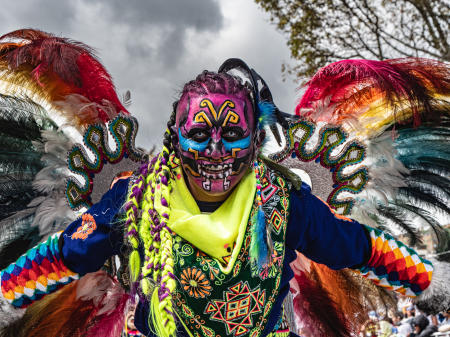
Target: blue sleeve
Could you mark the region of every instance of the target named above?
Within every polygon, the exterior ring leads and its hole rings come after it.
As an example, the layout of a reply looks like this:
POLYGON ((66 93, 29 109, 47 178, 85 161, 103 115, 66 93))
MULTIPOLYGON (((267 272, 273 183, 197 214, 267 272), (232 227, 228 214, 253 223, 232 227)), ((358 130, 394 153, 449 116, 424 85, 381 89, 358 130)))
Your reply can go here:
POLYGON ((63 233, 60 238, 60 242, 63 260, 67 267, 73 271, 83 275, 89 272, 97 271, 109 257, 119 254, 123 244, 123 226, 117 218, 127 197, 129 179, 123 179, 116 182, 110 190, 104 194, 101 200, 95 204, 79 218, 70 224, 63 233))
POLYGON ((327 265, 331 269, 340 269, 350 267, 357 267, 365 262, 370 258, 371 250, 370 238, 362 225, 355 221, 335 213, 327 204, 312 194, 309 186, 303 183, 300 190, 293 189, 290 196, 291 203, 291 208, 286 238, 286 244, 288 248, 296 250, 315 262, 327 265))

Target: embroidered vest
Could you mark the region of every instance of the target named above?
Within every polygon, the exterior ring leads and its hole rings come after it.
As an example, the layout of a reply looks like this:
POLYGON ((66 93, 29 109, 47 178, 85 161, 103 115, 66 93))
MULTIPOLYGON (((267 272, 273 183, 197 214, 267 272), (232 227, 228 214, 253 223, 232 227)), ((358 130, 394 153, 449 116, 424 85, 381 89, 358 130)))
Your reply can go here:
POLYGON ((244 336, 255 337, 259 336, 265 327, 273 305, 277 298, 279 291, 285 251, 285 237, 289 211, 289 198, 290 184, 283 178, 275 172, 267 168, 261 162, 260 169, 260 174, 262 186, 262 200, 266 221, 270 222, 271 233, 274 249, 273 260, 271 264, 259 269, 257 265, 249 261, 249 252, 254 215, 257 210, 256 202, 254 202, 238 257, 231 271, 227 274, 223 272, 219 261, 207 255, 177 235, 174 244, 174 272, 177 277, 177 290, 174 297, 178 317, 193 336, 198 337, 207 337, 244 336))

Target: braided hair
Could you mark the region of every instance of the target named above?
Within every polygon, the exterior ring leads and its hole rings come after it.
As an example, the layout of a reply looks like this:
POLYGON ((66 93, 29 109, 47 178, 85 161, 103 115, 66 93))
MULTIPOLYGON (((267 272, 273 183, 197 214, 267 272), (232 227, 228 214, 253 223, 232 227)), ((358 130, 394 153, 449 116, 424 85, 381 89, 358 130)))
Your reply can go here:
POLYGON ((219 93, 238 96, 247 99, 251 102, 251 90, 237 78, 225 73, 219 73, 204 71, 193 80, 185 84, 179 100, 174 103, 172 112, 164 135, 162 151, 148 163, 141 167, 134 183, 131 188, 125 207, 126 213, 127 240, 132 249, 129 258, 129 267, 133 289, 138 289, 138 294, 150 301, 151 320, 156 334, 161 337, 174 336, 176 331, 175 315, 173 307, 172 296, 176 288, 176 282, 173 273, 174 264, 172 248, 173 244, 173 234, 168 225, 170 217, 170 195, 173 175, 170 162, 172 154, 176 156, 174 145, 177 141, 177 135, 173 130, 176 123, 176 116, 179 106, 179 102, 188 97, 189 94, 204 95, 211 93, 219 93), (138 251, 143 248, 144 262, 138 251))

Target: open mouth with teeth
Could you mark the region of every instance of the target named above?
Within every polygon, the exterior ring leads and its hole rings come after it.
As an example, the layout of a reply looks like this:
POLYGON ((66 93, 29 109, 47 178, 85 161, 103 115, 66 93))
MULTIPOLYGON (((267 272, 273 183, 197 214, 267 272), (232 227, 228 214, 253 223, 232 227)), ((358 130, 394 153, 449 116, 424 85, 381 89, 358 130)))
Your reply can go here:
POLYGON ((230 182, 227 179, 231 174, 233 170, 231 163, 227 164, 225 163, 219 164, 215 164, 197 163, 197 170, 200 176, 204 178, 202 185, 205 190, 211 190, 211 180, 223 180, 223 186, 224 190, 228 190, 230 186, 230 182))
POLYGON ((197 166, 197 170, 200 175, 206 178, 211 179, 223 179, 231 175, 232 171, 232 164, 202 164, 198 163, 197 166))

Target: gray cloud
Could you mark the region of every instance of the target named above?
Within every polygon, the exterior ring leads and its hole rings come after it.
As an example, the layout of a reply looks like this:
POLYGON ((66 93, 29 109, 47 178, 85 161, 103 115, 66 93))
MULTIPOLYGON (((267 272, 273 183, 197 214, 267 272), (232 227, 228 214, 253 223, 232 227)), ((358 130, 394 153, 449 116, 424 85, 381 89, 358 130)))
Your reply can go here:
POLYGON ((183 84, 205 69, 216 70, 225 59, 231 57, 241 57, 261 74, 268 83, 280 108, 288 112, 293 110, 295 85, 281 82, 280 69, 282 61, 290 57, 283 37, 275 31, 253 0, 133 0, 129 1, 111 0, 82 0, 72 1, 50 0, 21 0, 3 5, 0 14, 0 34, 21 28, 33 27, 84 42, 96 49, 99 57, 114 79, 119 95, 127 90, 131 90, 133 103, 129 110, 138 119, 140 127, 137 139, 138 146, 149 148, 153 145, 160 147, 165 125, 170 115, 172 103, 178 96, 183 84))
POLYGON ((110 15, 114 22, 126 23, 128 25, 140 27, 144 25, 158 25, 170 23, 170 25, 181 29, 193 28, 199 31, 210 30, 218 30, 222 27, 223 19, 219 4, 216 0, 209 1, 199 0, 169 0, 153 0, 149 1, 135 0, 130 0, 126 1, 120 0, 102 0, 98 1, 104 6, 105 11, 110 15))
POLYGON ((121 0, 100 0, 96 2, 102 6, 102 14, 108 16, 113 23, 125 25, 133 32, 127 44, 127 50, 134 56, 149 57, 152 51, 156 49, 158 58, 165 66, 177 64, 186 47, 186 33, 191 29, 200 32, 206 31, 211 32, 220 30, 223 25, 223 16, 219 5, 217 1, 192 0, 188 1, 182 0, 154 0, 150 1, 134 0, 125 1, 121 0), (156 28, 161 36, 157 45, 151 46, 150 40, 152 39, 150 31, 156 28))
POLYGON ((2 2, 2 8, 0 12, 0 20, 3 25, 14 26, 14 23, 21 22, 26 23, 22 26, 16 28, 38 28, 42 30, 50 31, 54 33, 58 33, 62 31, 70 31, 75 17, 75 1, 43 0, 21 0, 19 1, 10 1, 2 2))

